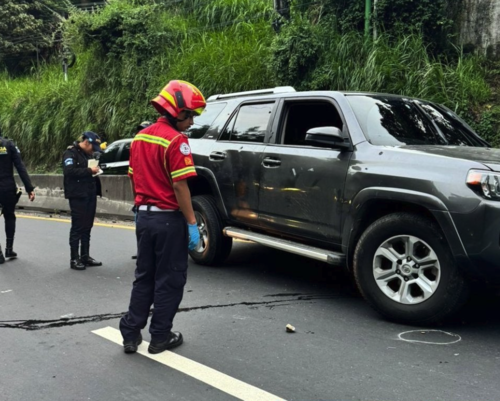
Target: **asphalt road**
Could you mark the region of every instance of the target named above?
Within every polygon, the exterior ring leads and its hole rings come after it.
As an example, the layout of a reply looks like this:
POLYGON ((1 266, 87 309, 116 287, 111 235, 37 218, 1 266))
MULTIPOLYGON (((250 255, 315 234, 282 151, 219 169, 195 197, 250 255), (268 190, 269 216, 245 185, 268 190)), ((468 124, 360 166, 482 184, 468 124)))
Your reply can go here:
MULTIPOLYGON (((423 401, 500 401, 500 350, 498 345, 500 297, 493 295, 476 296, 455 320, 438 328, 410 327, 383 321, 359 296, 348 277, 326 265, 249 243, 236 242, 229 260, 223 266, 211 268, 190 264, 184 299, 173 327, 184 334, 185 343, 173 352, 183 357, 180 362, 167 353, 158 361, 141 354, 125 355, 121 346, 92 332, 101 329, 116 332, 120 315, 127 310, 135 265, 131 257, 135 252, 135 237, 132 229, 97 226, 93 229, 91 255, 105 264, 82 272, 69 270, 68 223, 19 217, 15 248, 20 258, 0 265, 0 401, 113 400, 235 400, 234 388, 241 390, 240 399, 250 400, 265 399, 304 400, 423 401), (286 324, 295 325, 296 333, 286 333, 286 324)), ((150 341, 149 332, 143 330, 144 341, 150 341)))

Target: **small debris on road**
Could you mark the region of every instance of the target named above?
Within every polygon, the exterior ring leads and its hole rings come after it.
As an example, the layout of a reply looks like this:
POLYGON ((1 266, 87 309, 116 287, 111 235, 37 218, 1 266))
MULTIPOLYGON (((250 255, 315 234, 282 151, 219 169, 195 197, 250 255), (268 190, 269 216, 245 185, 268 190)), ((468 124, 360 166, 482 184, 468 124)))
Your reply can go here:
POLYGON ((286 327, 286 332, 293 333, 295 332, 295 327, 290 324, 287 324, 286 327))

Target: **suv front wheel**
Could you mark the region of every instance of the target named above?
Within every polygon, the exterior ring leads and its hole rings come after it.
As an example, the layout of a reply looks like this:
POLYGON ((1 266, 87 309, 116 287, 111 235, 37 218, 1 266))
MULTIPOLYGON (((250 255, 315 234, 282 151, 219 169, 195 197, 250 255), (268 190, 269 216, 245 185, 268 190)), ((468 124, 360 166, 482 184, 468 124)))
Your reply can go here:
POLYGON ((409 213, 395 213, 383 217, 371 224, 362 235, 356 246, 354 257, 354 274, 360 292, 373 308, 389 319, 409 324, 433 324, 450 316, 460 308, 467 298, 468 289, 463 277, 449 249, 446 239, 436 224, 427 218, 409 213))

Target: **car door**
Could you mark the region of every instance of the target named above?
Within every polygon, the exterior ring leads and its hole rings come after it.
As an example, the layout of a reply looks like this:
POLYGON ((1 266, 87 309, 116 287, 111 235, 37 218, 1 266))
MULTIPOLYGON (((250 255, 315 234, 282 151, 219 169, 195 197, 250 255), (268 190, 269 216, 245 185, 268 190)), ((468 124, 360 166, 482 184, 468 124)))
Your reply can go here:
POLYGON ((352 152, 338 149, 310 146, 305 141, 306 131, 314 127, 331 126, 339 128, 347 138, 348 134, 343 117, 332 98, 310 98, 286 99, 280 106, 280 119, 275 122, 273 137, 263 152, 259 191, 259 222, 266 230, 283 233, 291 237, 323 241, 329 244, 340 243, 341 233, 341 214, 344 192, 344 188, 349 162, 352 152))
POLYGON ((265 101, 243 102, 235 111, 213 145, 208 160, 208 167, 214 174, 227 210, 232 220, 254 226, 258 225, 259 184, 261 169, 262 154, 270 127, 272 114, 276 103, 274 99, 265 101))

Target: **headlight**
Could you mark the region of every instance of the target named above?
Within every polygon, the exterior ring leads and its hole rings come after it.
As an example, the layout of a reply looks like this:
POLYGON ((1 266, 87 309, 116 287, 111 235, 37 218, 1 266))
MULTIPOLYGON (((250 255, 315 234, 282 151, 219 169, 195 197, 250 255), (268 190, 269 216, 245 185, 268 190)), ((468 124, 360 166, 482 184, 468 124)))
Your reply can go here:
POLYGON ((494 173, 487 171, 475 170, 471 170, 468 174, 467 181, 467 185, 477 193, 487 199, 500 201, 500 174, 494 173))

